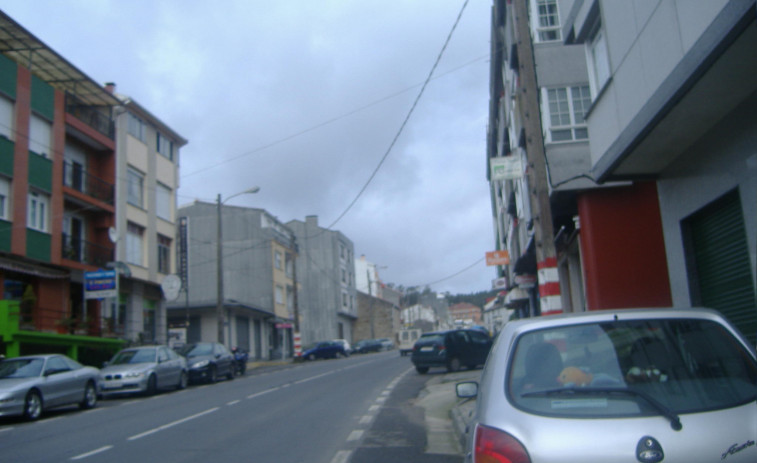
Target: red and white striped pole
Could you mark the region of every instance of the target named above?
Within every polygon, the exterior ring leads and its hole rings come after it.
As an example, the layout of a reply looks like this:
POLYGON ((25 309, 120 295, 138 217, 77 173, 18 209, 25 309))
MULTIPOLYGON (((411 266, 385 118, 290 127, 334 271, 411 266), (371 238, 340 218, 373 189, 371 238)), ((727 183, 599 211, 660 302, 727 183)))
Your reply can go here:
POLYGON ((299 332, 295 332, 294 335, 294 354, 295 358, 300 358, 302 355, 301 337, 299 332))
POLYGON ((559 275, 557 265, 557 259, 554 257, 549 257, 538 263, 537 264, 539 292, 540 296, 541 315, 549 315, 562 313, 562 305, 560 289, 559 275))

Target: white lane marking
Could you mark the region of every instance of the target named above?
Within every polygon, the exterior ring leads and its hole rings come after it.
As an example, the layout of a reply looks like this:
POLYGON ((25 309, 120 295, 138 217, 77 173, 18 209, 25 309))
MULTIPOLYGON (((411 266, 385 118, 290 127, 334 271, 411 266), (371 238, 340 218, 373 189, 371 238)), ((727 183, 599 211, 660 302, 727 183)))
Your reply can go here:
POLYGON ((362 425, 370 423, 372 421, 373 417, 372 415, 365 415, 360 418, 359 423, 360 424, 362 425))
POLYGON ((6 428, 0 429, 0 432, 4 432, 9 431, 15 428, 13 427, 10 427, 6 428))
POLYGON ((346 463, 348 462, 352 452, 347 450, 342 450, 338 452, 337 452, 335 456, 331 461, 331 463, 346 463))
POLYGON ((381 406, 373 404, 375 405, 371 405, 368 410, 370 411, 368 412, 374 412, 379 409, 381 408, 379 407, 381 406))
POLYGON ((347 441, 353 441, 358 440, 363 436, 364 432, 363 430, 353 430, 349 435, 347 439, 347 441))
POLYGON ((250 399, 266 394, 276 391, 280 389, 280 387, 277 387, 256 393, 247 396, 247 399, 250 399))
POLYGON ((328 372, 317 375, 300 380, 294 382, 293 384, 301 384, 315 379, 329 375, 334 373, 334 371, 330 371, 332 372, 328 372))
POLYGON ((383 404, 386 402, 387 398, 386 396, 381 396, 375 399, 376 403, 383 404))
POLYGON ((231 406, 236 404, 240 402, 240 400, 236 400, 229 402, 225 405, 230 406, 231 406))
POLYGON ((138 439, 172 427, 197 418, 216 411, 219 410, 219 407, 215 407, 213 408, 182 419, 158 427, 144 432, 130 437, 127 439, 130 441, 138 439))
POLYGON ((106 451, 114 447, 112 446, 114 445, 107 445, 89 452, 70 458, 73 461, 83 459, 106 451))

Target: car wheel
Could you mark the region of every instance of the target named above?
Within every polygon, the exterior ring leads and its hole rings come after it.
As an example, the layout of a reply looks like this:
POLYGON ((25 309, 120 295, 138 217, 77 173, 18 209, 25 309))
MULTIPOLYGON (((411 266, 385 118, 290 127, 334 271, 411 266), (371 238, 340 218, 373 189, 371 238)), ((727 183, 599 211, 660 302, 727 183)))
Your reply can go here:
POLYGON ((155 375, 156 374, 151 374, 148 379, 147 388, 146 386, 145 394, 150 396, 155 394, 157 391, 157 379, 155 375))
POLYGON ((41 416, 43 405, 42 398, 39 392, 35 390, 30 390, 25 398, 25 402, 23 415, 26 420, 32 421, 36 420, 41 416))
POLYGON ((450 372, 455 372, 459 371, 461 367, 461 363, 459 359, 457 357, 453 357, 448 361, 447 366, 447 371, 450 372))
POLYGON ((425 374, 429 371, 429 367, 424 367, 416 366, 416 371, 420 374, 425 374))
POLYGON ((188 384, 188 376, 186 372, 182 371, 180 375, 180 379, 178 384, 177 387, 178 391, 186 388, 188 384))
POLYGON ((307 358, 308 360, 312 361, 316 360, 316 358, 314 354, 310 354, 307 358))
POLYGON ((217 381, 217 371, 215 365, 211 365, 209 371, 208 382, 211 383, 216 383, 217 381))
POLYGON ((82 402, 80 402, 79 407, 82 409, 89 409, 93 408, 96 404, 97 400, 97 392, 94 384, 90 381, 86 385, 82 402))
POLYGON ((344 357, 344 356, 341 352, 337 352, 335 355, 335 358, 340 359, 344 357))

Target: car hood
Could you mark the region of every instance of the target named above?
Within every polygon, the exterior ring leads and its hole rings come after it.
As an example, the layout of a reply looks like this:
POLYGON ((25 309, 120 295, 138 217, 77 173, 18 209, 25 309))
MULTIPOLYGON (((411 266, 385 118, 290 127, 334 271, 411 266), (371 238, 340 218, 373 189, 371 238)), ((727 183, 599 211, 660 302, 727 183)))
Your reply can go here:
POLYGON ((123 374, 135 372, 142 372, 151 369, 155 367, 155 363, 137 363, 139 364, 134 364, 112 365, 105 367, 100 370, 100 375, 113 374, 123 374))
POLYGON ((187 363, 191 364, 203 361, 214 361, 215 357, 211 355, 200 355, 196 356, 186 357, 187 363))

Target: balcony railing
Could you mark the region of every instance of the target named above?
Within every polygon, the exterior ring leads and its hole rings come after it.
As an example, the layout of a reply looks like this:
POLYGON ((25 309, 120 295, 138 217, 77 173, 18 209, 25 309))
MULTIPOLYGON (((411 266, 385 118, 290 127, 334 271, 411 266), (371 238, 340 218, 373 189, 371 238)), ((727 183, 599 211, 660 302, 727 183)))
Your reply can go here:
POLYGON ((112 262, 114 253, 112 248, 99 245, 65 234, 62 235, 62 258, 72 261, 78 262, 99 267, 104 267, 108 262, 112 262))
POLYGON ((66 112, 73 115, 80 120, 102 134, 113 140, 115 139, 115 126, 110 116, 110 108, 103 106, 95 106, 87 105, 82 101, 72 94, 68 93, 66 96, 66 112))
POLYGON ((72 188, 94 198, 102 201, 108 204, 114 204, 115 189, 113 184, 105 181, 86 172, 80 164, 76 164, 70 161, 66 160, 63 167, 63 184, 68 187, 72 188))

